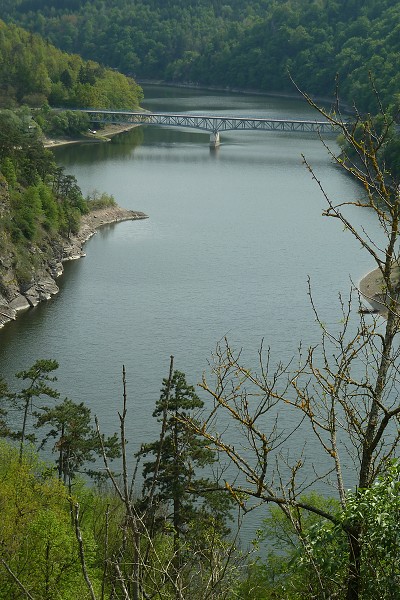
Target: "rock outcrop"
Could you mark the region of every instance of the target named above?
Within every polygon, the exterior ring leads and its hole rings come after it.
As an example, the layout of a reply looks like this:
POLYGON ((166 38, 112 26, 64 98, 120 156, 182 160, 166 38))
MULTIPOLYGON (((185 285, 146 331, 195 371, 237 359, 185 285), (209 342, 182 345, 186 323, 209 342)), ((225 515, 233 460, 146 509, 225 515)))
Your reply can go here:
POLYGON ((0 264, 2 272, 2 289, 0 289, 0 328, 10 321, 15 320, 19 311, 34 307, 41 302, 49 299, 58 293, 59 289, 55 280, 63 273, 63 262, 80 258, 85 255, 83 248, 84 243, 93 236, 101 226, 128 220, 135 220, 148 218, 144 213, 125 209, 118 206, 111 206, 106 208, 93 211, 82 217, 79 232, 63 243, 61 247, 57 245, 54 249, 54 256, 47 260, 45 259, 42 267, 34 273, 30 282, 24 286, 20 286, 16 282, 12 268, 12 257, 1 257, 0 264))

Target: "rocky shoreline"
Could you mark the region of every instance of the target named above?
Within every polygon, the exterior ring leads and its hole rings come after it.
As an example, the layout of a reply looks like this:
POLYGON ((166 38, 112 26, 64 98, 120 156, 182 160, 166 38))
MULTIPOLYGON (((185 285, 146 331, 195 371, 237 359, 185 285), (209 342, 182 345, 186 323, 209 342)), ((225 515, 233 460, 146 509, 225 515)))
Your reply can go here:
POLYGON ((0 293, 0 329, 8 322, 16 319, 18 312, 36 306, 41 302, 49 299, 60 291, 55 281, 64 271, 63 263, 70 260, 74 260, 84 256, 83 246, 96 232, 101 227, 107 225, 124 221, 145 219, 149 217, 142 212, 130 210, 115 205, 92 211, 86 215, 82 216, 79 232, 64 243, 61 248, 60 257, 49 262, 45 270, 36 275, 30 287, 22 291, 16 286, 9 286, 7 297, 0 293))

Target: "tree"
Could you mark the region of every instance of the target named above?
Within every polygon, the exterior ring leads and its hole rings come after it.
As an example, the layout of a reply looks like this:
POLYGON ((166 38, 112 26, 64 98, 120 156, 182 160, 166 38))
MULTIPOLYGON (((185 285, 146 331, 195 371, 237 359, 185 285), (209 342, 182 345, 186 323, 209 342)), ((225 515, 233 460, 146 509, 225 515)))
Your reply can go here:
MULTIPOLYGON (((205 520, 199 500, 200 526, 197 530, 193 524, 197 514, 192 508, 191 489, 186 489, 178 475, 172 485, 174 469, 168 456, 165 472, 161 463, 162 442, 169 434, 174 440, 175 408, 170 415, 167 411, 171 391, 171 407, 182 405, 182 413, 191 414, 190 406, 200 404, 192 387, 188 386, 182 373, 173 371, 173 360, 171 356, 169 377, 164 381, 160 399, 156 406, 160 409, 161 428, 159 449, 145 485, 145 497, 136 499, 134 492, 138 467, 137 463, 131 476, 128 466, 125 427, 128 411, 126 372, 123 367, 123 407, 119 413, 122 456, 121 478, 116 478, 108 465, 108 459, 104 450, 105 468, 117 497, 121 502, 123 509, 117 529, 120 535, 114 545, 107 544, 105 560, 108 585, 116 597, 120 595, 127 600, 136 600, 148 598, 219 600, 230 598, 230 581, 237 580, 240 560, 236 552, 235 541, 223 537, 218 517, 222 513, 226 517, 227 512, 226 503, 224 509, 213 499, 207 505, 216 510, 214 515, 209 514, 205 520), (159 526, 161 520, 155 525, 156 508, 162 509, 158 502, 168 502, 173 520, 174 501, 167 490, 178 488, 182 491, 185 502, 177 508, 176 522, 183 530, 176 535, 171 523, 166 522, 164 527, 159 526), (193 539, 198 531, 202 535, 200 540, 192 540, 183 523, 193 527, 193 539), (165 483, 158 488, 157 475, 162 472, 165 483), (167 424, 170 417, 172 430, 168 432, 167 424), (192 522, 183 521, 190 516, 192 522), (216 522, 210 522, 213 515, 216 522)), ((195 478, 188 456, 183 464, 178 458, 178 464, 189 473, 191 484, 197 485, 200 480, 195 478)), ((201 455, 206 450, 200 439, 198 446, 201 455)), ((183 437, 183 426, 178 419, 176 424, 183 437)), ((199 485, 198 492, 206 496, 207 490, 201 490, 199 485)), ((178 436, 183 448, 185 440, 178 436)), ((211 491, 216 495, 214 483, 211 491)), ((102 436, 97 424, 100 441, 102 436)), ((106 517, 107 529, 110 520, 106 517)), ((176 506, 180 501, 176 498, 176 506)))
POLYGON ((60 80, 64 87, 68 89, 68 90, 72 88, 73 86, 73 78, 70 70, 69 69, 65 69, 61 74, 60 76, 60 80))
MULTIPOLYGON (((340 597, 350 600, 373 598, 368 592, 371 574, 367 567, 366 535, 368 520, 363 511, 355 508, 376 484, 378 478, 396 452, 400 435, 398 425, 400 410, 397 388, 399 382, 400 354, 397 339, 400 322, 398 272, 398 242, 400 215, 399 180, 386 170, 382 157, 385 142, 393 121, 382 112, 382 125, 377 132, 371 118, 362 119, 359 113, 351 124, 341 117, 339 101, 331 112, 317 107, 309 97, 305 96, 308 102, 318 110, 321 116, 335 125, 345 141, 344 150, 340 156, 335 155, 325 142, 325 147, 334 161, 361 184, 359 200, 335 202, 329 197, 311 166, 305 163, 327 202, 325 216, 337 219, 358 241, 374 262, 380 283, 378 289, 364 292, 375 307, 379 305, 379 315, 365 315, 362 309, 355 319, 354 302, 340 299, 341 326, 329 329, 320 319, 310 290, 311 305, 321 333, 321 343, 304 352, 300 346, 297 368, 293 361, 272 367, 270 352, 260 348, 258 371, 249 369, 242 361, 240 351, 233 351, 227 340, 218 345, 212 363, 212 385, 205 376, 201 385, 214 402, 212 412, 201 424, 187 418, 187 424, 225 456, 236 473, 225 485, 239 504, 247 508, 246 498, 279 506, 292 524, 305 551, 309 551, 304 533, 301 511, 319 515, 324 521, 341 530, 344 536, 346 561, 341 578, 340 597), (343 518, 311 501, 301 499, 305 490, 331 481, 333 476, 343 513, 352 517, 343 518), (317 465, 314 460, 311 470, 314 476, 304 474, 305 452, 291 454, 281 450, 306 427, 305 437, 314 436, 321 453, 317 465), (374 212, 386 241, 382 246, 370 239, 362 227, 349 221, 346 210, 349 205, 374 212), (350 463, 356 490, 349 495, 344 482, 345 470, 350 463), (228 435, 235 425, 242 437, 242 444, 230 442, 228 435)), ((317 572, 318 598, 328 598, 317 572)), ((361 293, 356 289, 357 300, 361 293)))
POLYGON ((17 177, 14 164, 10 158, 6 157, 3 161, 1 165, 1 171, 7 181, 8 185, 12 188, 16 186, 17 181, 17 177))
POLYGON ((7 417, 8 411, 7 409, 9 401, 12 395, 9 391, 8 386, 4 378, 0 377, 0 438, 8 436, 10 432, 7 423, 7 417))
POLYGON ((161 422, 163 432, 160 440, 142 445, 139 455, 144 458, 151 454, 155 459, 144 463, 143 472, 144 483, 143 488, 145 493, 154 492, 157 502, 167 505, 172 502, 172 519, 177 539, 185 524, 190 520, 190 516, 193 510, 193 498, 196 494, 199 486, 204 487, 203 482, 196 479, 196 468, 202 468, 213 463, 215 459, 214 453, 207 447, 205 441, 186 427, 179 419, 179 414, 186 416, 203 407, 203 403, 195 392, 194 387, 187 384, 185 376, 182 372, 174 371, 171 380, 164 378, 160 398, 152 415, 161 422))
POLYGON ((56 382, 56 377, 50 375, 59 367, 57 361, 41 359, 35 362, 33 366, 26 370, 21 371, 16 374, 17 378, 28 382, 28 386, 13 395, 13 402, 18 409, 22 408, 22 423, 20 431, 12 433, 13 437, 20 440, 20 448, 19 452, 20 460, 22 460, 23 451, 25 440, 33 441, 37 438, 32 434, 27 435, 28 418, 29 414, 33 415, 33 409, 39 410, 43 408, 35 403, 43 397, 58 399, 60 394, 48 383, 56 382))
POLYGON ((49 231, 53 234, 58 231, 59 223, 59 212, 57 204, 53 194, 50 188, 42 183, 38 185, 38 192, 39 194, 44 217, 43 226, 49 231))
POLYGON ((23 134, 23 124, 16 112, 9 110, 2 110, 0 114, 0 159, 11 158, 17 153, 17 148, 22 144, 23 134))
POLYGON ((27 239, 34 240, 37 235, 42 218, 42 207, 38 188, 31 186, 25 190, 23 194, 15 194, 13 199, 14 221, 18 228, 27 239))
MULTIPOLYGON (((82 575, 76 539, 71 523, 71 515, 68 490, 56 479, 50 476, 47 467, 41 464, 36 453, 25 451, 21 462, 18 450, 7 444, 3 439, 0 443, 0 504, 2 508, 0 527, 0 600, 6 600, 19 598, 41 600, 86 598, 86 586, 82 575)), ((93 537, 86 527, 85 532, 85 546, 88 568, 98 589, 99 570, 94 567, 96 548, 93 537)))
POLYGON ((56 461, 58 474, 58 478, 71 489, 72 479, 79 473, 83 472, 96 477, 101 473, 97 470, 82 469, 86 462, 94 462, 97 456, 101 455, 102 448, 106 449, 107 456, 110 460, 121 455, 117 434, 107 438, 103 438, 101 444, 98 438, 96 430, 91 424, 91 409, 82 403, 77 404, 66 398, 63 402, 54 407, 43 407, 40 413, 36 413, 37 419, 34 427, 38 428, 48 426, 52 427, 47 432, 41 443, 40 448, 44 447, 52 437, 55 441, 52 451, 58 454, 56 461))
MULTIPOLYGON (((190 533, 194 529, 196 533, 193 537, 199 544, 202 532, 201 521, 206 530, 212 526, 216 534, 223 536, 229 532, 226 522, 230 507, 230 502, 225 492, 217 491, 217 482, 201 474, 204 469, 211 466, 216 460, 216 453, 209 448, 206 440, 195 431, 187 427, 187 418, 194 419, 194 414, 205 405, 195 392, 194 387, 187 384, 184 373, 174 370, 168 379, 164 379, 160 396, 153 414, 161 424, 160 438, 155 442, 143 444, 138 456, 142 457, 153 456, 153 460, 144 463, 143 472, 143 488, 144 504, 155 505, 149 515, 154 516, 154 511, 166 511, 165 519, 171 522, 173 529, 174 568, 177 574, 181 571, 186 540, 190 539, 190 533)), ((148 529, 154 530, 151 522, 148 529)))
POLYGON ((87 204, 78 185, 75 177, 64 173, 64 169, 61 167, 54 169, 52 173, 52 180, 51 184, 53 193, 59 204, 59 230, 62 235, 68 237, 79 230, 80 219, 81 215, 87 212, 87 204))

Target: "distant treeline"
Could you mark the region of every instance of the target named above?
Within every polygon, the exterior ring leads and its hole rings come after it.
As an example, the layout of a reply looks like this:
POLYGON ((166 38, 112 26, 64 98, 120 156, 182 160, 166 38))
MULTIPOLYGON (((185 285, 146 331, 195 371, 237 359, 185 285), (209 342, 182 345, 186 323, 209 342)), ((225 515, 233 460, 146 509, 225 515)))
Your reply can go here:
POLYGON ((396 104, 400 90, 399 56, 400 44, 400 3, 389 0, 248 0, 166 0, 162 2, 154 0, 88 0, 84 2, 73 0, 4 0, 2 16, 40 34, 64 50, 78 52, 87 59, 93 59, 127 73, 142 77, 244 88, 251 88, 271 92, 294 91, 289 72, 302 89, 320 96, 333 96, 336 78, 339 74, 341 95, 348 102, 356 101, 360 110, 376 113, 376 101, 369 77, 371 72, 385 107, 396 104))

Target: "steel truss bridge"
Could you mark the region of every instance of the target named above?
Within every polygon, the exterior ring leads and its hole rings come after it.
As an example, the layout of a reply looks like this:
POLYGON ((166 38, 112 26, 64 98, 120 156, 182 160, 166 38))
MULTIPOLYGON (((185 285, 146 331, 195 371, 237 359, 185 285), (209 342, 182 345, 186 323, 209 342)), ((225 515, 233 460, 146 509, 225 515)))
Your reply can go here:
POLYGON ((322 134, 333 133, 338 130, 328 121, 302 120, 276 119, 252 117, 221 116, 167 113, 153 113, 141 111, 103 110, 84 109, 79 111, 89 115, 92 123, 131 125, 152 125, 168 127, 176 127, 198 129, 210 132, 210 146, 218 146, 220 132, 232 130, 247 130, 312 133, 322 134))

